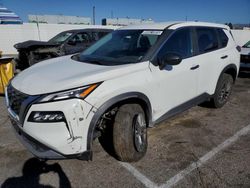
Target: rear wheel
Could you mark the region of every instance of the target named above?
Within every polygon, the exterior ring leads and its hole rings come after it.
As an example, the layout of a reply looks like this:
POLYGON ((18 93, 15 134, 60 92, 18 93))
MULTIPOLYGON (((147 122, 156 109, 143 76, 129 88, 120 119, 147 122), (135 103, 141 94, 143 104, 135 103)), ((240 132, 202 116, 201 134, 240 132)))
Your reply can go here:
POLYGON ((212 105, 216 108, 220 108, 226 104, 229 99, 230 96, 232 91, 233 81, 233 77, 231 75, 227 74, 223 74, 219 80, 216 87, 216 90, 211 102, 212 102, 212 105))
POLYGON ((147 126, 145 114, 143 110, 140 105, 136 104, 125 104, 119 108, 115 117, 114 125, 113 130, 113 140, 114 148, 117 158, 122 161, 131 162, 140 160, 145 154, 147 149, 147 126))

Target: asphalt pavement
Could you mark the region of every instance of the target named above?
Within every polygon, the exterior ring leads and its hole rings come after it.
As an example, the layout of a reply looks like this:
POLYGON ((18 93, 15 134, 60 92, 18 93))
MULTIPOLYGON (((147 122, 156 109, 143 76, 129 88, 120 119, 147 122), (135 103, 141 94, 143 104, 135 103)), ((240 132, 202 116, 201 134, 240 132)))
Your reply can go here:
POLYGON ((93 161, 67 160, 58 161, 54 160, 45 162, 37 160, 24 148, 16 138, 10 122, 8 118, 3 96, 0 97, 0 179, 1 187, 37 187, 41 186, 54 187, 159 187, 235 187, 250 187, 250 71, 241 72, 241 73, 235 85, 230 101, 221 109, 215 109, 202 106, 197 106, 166 121, 148 130, 149 136, 149 146, 146 156, 138 162, 134 163, 121 163, 105 152, 98 142, 98 139, 94 143, 94 156, 93 161))

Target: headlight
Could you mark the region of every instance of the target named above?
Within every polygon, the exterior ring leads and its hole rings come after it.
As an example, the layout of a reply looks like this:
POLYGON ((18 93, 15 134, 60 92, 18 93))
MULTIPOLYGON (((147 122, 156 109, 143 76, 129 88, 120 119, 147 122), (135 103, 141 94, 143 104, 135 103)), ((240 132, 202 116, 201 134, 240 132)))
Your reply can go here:
POLYGON ((73 98, 79 98, 84 99, 86 97, 100 85, 98 84, 91 84, 93 85, 86 86, 79 88, 66 91, 50 94, 42 98, 39 102, 44 102, 55 101, 68 99, 73 98))
POLYGON ((59 111, 42 111, 44 112, 33 111, 30 115, 28 119, 29 122, 35 122, 42 123, 49 122, 47 123, 54 122, 66 122, 65 116, 64 116, 63 112, 59 111))

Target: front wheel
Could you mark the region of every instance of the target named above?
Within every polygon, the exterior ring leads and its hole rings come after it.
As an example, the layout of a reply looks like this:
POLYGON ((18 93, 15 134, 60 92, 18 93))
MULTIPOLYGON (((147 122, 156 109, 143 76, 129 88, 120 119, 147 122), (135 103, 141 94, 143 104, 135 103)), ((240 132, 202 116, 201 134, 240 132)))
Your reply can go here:
POLYGON ((147 123, 145 114, 143 110, 140 105, 136 104, 126 104, 121 106, 117 112, 114 123, 113 130, 113 142, 116 155, 119 160, 126 162, 132 162, 140 160, 145 154, 147 149, 147 123))
POLYGON ((229 99, 230 96, 232 91, 233 81, 233 77, 231 75, 227 74, 224 73, 219 80, 216 87, 215 93, 212 99, 212 105, 216 108, 220 108, 226 104, 229 99))

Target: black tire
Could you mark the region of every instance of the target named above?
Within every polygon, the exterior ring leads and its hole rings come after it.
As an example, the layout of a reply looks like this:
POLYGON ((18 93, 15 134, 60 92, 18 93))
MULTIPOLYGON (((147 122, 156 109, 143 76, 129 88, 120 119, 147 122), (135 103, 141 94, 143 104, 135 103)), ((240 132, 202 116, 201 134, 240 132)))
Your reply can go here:
POLYGON ((232 91, 233 81, 233 77, 231 75, 227 74, 224 73, 220 78, 217 84, 216 88, 215 93, 211 101, 213 106, 216 108, 220 108, 224 106, 227 102, 228 101, 232 91))
POLYGON ((143 110, 140 105, 136 104, 125 104, 119 108, 115 118, 113 129, 113 142, 115 153, 118 159, 118 160, 126 162, 134 162, 139 160, 145 155, 147 148, 147 127, 145 114, 143 110))

